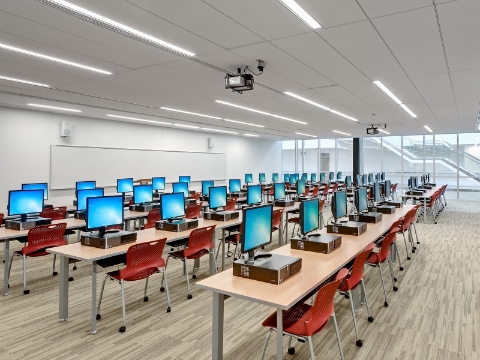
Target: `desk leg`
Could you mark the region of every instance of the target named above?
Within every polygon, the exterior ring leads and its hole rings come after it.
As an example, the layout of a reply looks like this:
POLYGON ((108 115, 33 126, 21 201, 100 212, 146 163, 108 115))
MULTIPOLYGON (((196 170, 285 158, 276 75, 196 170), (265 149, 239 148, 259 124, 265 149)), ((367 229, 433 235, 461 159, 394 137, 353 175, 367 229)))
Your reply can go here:
MULTIPOLYGON (((221 255, 222 261, 221 268, 223 272, 225 269, 225 229, 222 229, 222 257, 221 255)), ((235 254, 234 255, 235 257, 235 254)))
POLYGON ((212 237, 213 246, 213 250, 210 250, 209 255, 209 272, 210 276, 215 275, 217 271, 216 267, 215 258, 215 231, 212 237))
POLYGON ((8 295, 8 274, 10 257, 9 254, 9 245, 10 241, 9 240, 5 240, 4 247, 4 254, 5 258, 4 267, 4 278, 3 295, 6 296, 8 295))
POLYGON ((68 282, 69 274, 69 258, 65 256, 60 256, 60 275, 59 298, 59 318, 61 322, 67 321, 68 315, 68 306, 69 284, 69 280, 68 282))
POLYGON ((277 309, 277 360, 282 360, 283 358, 283 313, 281 309, 277 309))
POLYGON ((213 317, 212 330, 212 360, 223 360, 223 346, 224 324, 224 295, 219 293, 213 292, 213 317))
POLYGON ((92 261, 92 300, 91 307, 92 305, 91 312, 92 310, 91 317, 91 334, 93 335, 97 333, 96 322, 96 311, 97 303, 96 305, 97 285, 97 264, 95 260, 93 263, 92 261))
POLYGON ((284 237, 283 230, 283 224, 284 216, 282 212, 281 219, 279 230, 279 239, 278 243, 279 247, 283 246, 283 235, 284 237))
POLYGON ((285 212, 285 239, 284 244, 287 244, 288 242, 288 216, 289 212, 285 212))
POLYGON ((423 205, 424 215, 423 213, 424 217, 424 223, 426 223, 426 198, 425 197, 423 201, 423 205))

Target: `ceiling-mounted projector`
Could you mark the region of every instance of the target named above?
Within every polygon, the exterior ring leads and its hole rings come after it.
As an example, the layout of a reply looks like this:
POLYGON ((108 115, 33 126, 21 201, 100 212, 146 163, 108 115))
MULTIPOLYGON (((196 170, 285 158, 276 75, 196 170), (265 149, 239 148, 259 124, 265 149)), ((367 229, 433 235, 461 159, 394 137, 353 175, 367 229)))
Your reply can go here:
POLYGON ((230 89, 241 94, 244 91, 249 91, 254 89, 254 76, 251 74, 240 73, 241 69, 238 69, 239 73, 235 75, 231 75, 227 73, 225 77, 225 85, 226 89, 230 89))
POLYGON ((366 132, 368 136, 369 135, 377 135, 379 132, 378 128, 372 127, 371 128, 367 128, 366 132))

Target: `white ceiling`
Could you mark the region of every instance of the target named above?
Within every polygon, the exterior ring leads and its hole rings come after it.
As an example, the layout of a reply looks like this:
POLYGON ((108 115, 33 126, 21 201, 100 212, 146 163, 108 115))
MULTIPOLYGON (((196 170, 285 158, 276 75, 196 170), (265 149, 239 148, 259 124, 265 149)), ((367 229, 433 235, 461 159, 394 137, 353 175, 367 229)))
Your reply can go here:
POLYGON ((296 0, 324 27, 314 32, 277 0, 158 0, 70 0, 70 2, 195 53, 197 59, 232 72, 247 65, 256 71, 256 58, 266 62, 265 72, 256 78, 257 88, 241 95, 224 89, 224 73, 200 63, 143 43, 74 17, 35 0, 0 0, 0 43, 109 71, 114 75, 104 75, 5 50, 0 48, 0 75, 51 85, 53 90, 0 80, 0 105, 26 107, 30 102, 83 110, 80 115, 106 119, 109 114, 209 127, 237 132, 257 134, 262 138, 275 139, 304 138, 294 132, 310 134, 323 138, 339 136, 331 131, 337 130, 357 136, 365 136, 365 127, 282 94, 289 91, 358 119, 363 124, 385 124, 392 135, 424 134, 426 124, 436 133, 474 132, 480 98, 480 24, 480 0, 296 0), (261 128, 161 110, 162 106, 263 125, 261 128), (380 80, 419 117, 412 118, 374 85, 372 80, 380 80), (214 100, 221 100, 309 123, 304 125, 219 104, 214 100))

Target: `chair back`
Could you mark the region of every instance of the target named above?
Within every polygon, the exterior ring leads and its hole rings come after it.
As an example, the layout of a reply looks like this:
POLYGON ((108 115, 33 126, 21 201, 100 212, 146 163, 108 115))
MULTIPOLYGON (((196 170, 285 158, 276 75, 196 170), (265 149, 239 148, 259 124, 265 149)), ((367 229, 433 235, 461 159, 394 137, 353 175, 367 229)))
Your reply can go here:
POLYGON ((329 190, 329 186, 327 185, 326 185, 323 190, 323 191, 322 195, 325 196, 328 194, 329 190))
MULTIPOLYGON (((272 229, 273 231, 276 230, 282 226, 281 221, 282 223, 282 216, 284 209, 277 209, 273 211, 272 218, 272 229)), ((242 223, 243 225, 243 222, 242 223)))
POLYGON ((192 194, 191 193, 190 198, 198 201, 200 199, 201 195, 201 193, 200 192, 196 192, 192 194))
POLYGON ((335 280, 323 286, 317 293, 314 304, 311 310, 311 318, 305 320, 304 324, 307 336, 311 336, 328 321, 334 310, 334 297, 340 283, 344 280, 348 273, 348 269, 342 268, 336 276, 335 280))
POLYGON ((367 259, 371 253, 371 251, 375 248, 375 244, 371 243, 365 249, 365 250, 356 257, 349 277, 345 281, 347 285, 348 289, 352 289, 359 284, 359 282, 363 279, 364 273, 364 266, 367 259))
POLYGON ((68 243, 64 238, 64 236, 67 225, 66 223, 61 223, 57 224, 41 225, 30 229, 28 233, 28 245, 22 248, 22 254, 28 254, 43 249, 59 246, 65 245, 68 243))
POLYGON ((0 213, 0 228, 2 226, 4 218, 4 214, 2 213, 0 213))
POLYGON ((380 251, 377 255, 378 257, 379 262, 383 262, 389 256, 390 252, 390 247, 392 244, 396 239, 396 234, 394 233, 390 233, 385 236, 385 237, 382 243, 380 251))
POLYGON ((63 207, 47 207, 43 209, 39 216, 44 218, 48 218, 52 220, 58 220, 65 219, 66 217, 66 206, 61 206, 63 207))
POLYGON ((336 183, 335 183, 332 189, 332 193, 335 193, 336 192, 338 188, 338 184, 336 183))
POLYGON ((399 229, 402 231, 404 230, 403 226, 404 220, 405 222, 405 217, 403 217, 399 219, 392 224, 389 231, 391 233, 397 233, 398 228, 399 229))
POLYGON ((325 199, 321 200, 319 202, 319 215, 323 213, 323 209, 326 201, 325 199))
POLYGON ((314 197, 317 197, 319 193, 319 189, 318 186, 314 186, 313 190, 312 191, 312 195, 310 196, 314 197))
POLYGON ((144 226, 144 229, 154 228, 156 222, 161 220, 161 216, 160 209, 153 209, 151 210, 150 210, 147 217, 147 221, 144 226))
POLYGON ((201 213, 202 205, 201 203, 199 204, 189 204, 186 209, 186 213, 185 217, 188 219, 201 218, 201 213))
POLYGON ((272 186, 269 191, 269 196, 274 196, 274 186, 272 186))
POLYGON ((236 203, 238 199, 239 198, 227 198, 227 205, 226 203, 225 211, 235 211, 236 209, 236 203))
POLYGON ((160 268, 165 267, 165 262, 162 256, 167 239, 166 238, 148 242, 136 243, 128 248, 126 258, 126 267, 120 270, 120 277, 124 279, 126 278, 130 281, 138 280, 147 277, 156 272, 160 268))
POLYGON ((309 194, 309 192, 310 190, 308 186, 306 186, 305 189, 304 193, 301 195, 305 196, 308 196, 309 194))
POLYGON ((111 225, 113 226, 109 226, 104 229, 106 230, 123 230, 123 229, 122 225, 111 225))
POLYGON ((216 225, 212 225, 214 226, 209 226, 201 228, 197 228, 190 233, 188 243, 188 247, 184 251, 185 258, 203 249, 208 250, 214 248, 214 244, 212 239, 215 231, 216 225))

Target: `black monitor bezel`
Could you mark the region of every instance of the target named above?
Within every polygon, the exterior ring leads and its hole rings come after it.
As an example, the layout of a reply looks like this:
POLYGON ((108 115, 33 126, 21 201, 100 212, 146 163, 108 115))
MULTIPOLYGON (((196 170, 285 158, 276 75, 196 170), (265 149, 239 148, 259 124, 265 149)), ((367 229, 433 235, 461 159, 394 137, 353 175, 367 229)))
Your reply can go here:
POLYGON ((209 207, 212 211, 213 210, 217 209, 221 207, 225 207, 227 203, 227 196, 228 190, 226 185, 219 185, 221 186, 217 186, 209 187, 208 189, 208 193, 209 199, 208 201, 209 207), (216 207, 211 207, 211 201, 212 197, 210 192, 212 188, 225 188, 225 205, 220 206, 216 207))
POLYGON ((123 195, 109 195, 111 196, 93 197, 87 197, 86 199, 87 205, 86 203, 85 217, 85 221, 86 231, 94 231, 102 228, 102 227, 98 227, 92 228, 88 227, 89 223, 88 222, 89 217, 88 216, 88 208, 89 200, 91 199, 108 198, 117 197, 122 198, 122 209, 121 213, 122 215, 122 219, 121 223, 117 224, 111 224, 104 226, 103 227, 104 228, 112 226, 123 226, 125 219, 123 205, 124 198, 123 195))
MULTIPOLYGON (((78 192, 85 191, 95 190, 99 189, 103 190, 103 195, 101 196, 105 196, 105 189, 103 188, 96 188, 94 189, 86 189, 78 190, 77 193, 77 195, 76 209, 77 213, 79 211, 86 211, 86 205, 84 210, 79 210, 78 206, 79 206, 78 192)), ((88 198, 87 196, 86 200, 88 198)))
POLYGON ((300 222, 300 231, 303 236, 307 235, 307 234, 317 230, 320 228, 319 209, 319 200, 317 199, 311 199, 303 201, 300 204, 299 210, 300 222), (317 204, 317 215, 318 213, 317 220, 317 227, 307 232, 304 231, 304 209, 305 203, 309 203, 310 202, 316 202, 317 204))
MULTIPOLYGON (((8 200, 7 205, 7 210, 8 216, 19 216, 31 214, 37 214, 41 212, 24 213, 18 214, 12 214, 11 211, 10 201, 11 199, 11 194, 15 192, 24 192, 41 191, 43 189, 32 190, 34 189, 30 190, 9 190, 8 200)), ((45 200, 43 195, 42 198, 42 212, 45 206, 45 200)))
POLYGON ((163 220, 167 221, 181 216, 185 217, 184 216, 186 215, 185 204, 185 198, 183 192, 173 193, 165 193, 160 195, 160 200, 159 198, 160 204, 160 209, 162 221, 163 220), (167 197, 175 194, 182 194, 183 200, 183 207, 182 207, 184 210, 183 215, 179 215, 172 218, 164 218, 164 212, 163 214, 164 209, 163 204, 163 200, 162 200, 166 195, 167 197))
POLYGON ((139 187, 150 186, 152 189, 152 200, 149 202, 153 202, 153 185, 151 184, 140 184, 138 185, 134 185, 133 192, 132 191, 133 195, 133 197, 132 198, 134 203, 137 204, 143 204, 141 203, 136 202, 135 195, 135 188, 139 187))
POLYGON ((246 231, 244 230, 248 227, 245 226, 245 222, 247 218, 247 216, 246 215, 248 211, 257 211, 262 208, 266 207, 270 207, 271 209, 271 221, 273 218, 273 205, 271 204, 265 204, 267 205, 262 205, 254 207, 249 207, 243 208, 242 213, 242 228, 243 230, 240 237, 240 241, 241 253, 251 252, 263 246, 270 244, 272 241, 272 233, 270 230, 270 238, 269 242, 263 243, 253 248, 246 251, 244 247, 245 243, 245 235, 246 231))
POLYGON ((22 189, 20 190, 40 190, 40 189, 23 189, 24 185, 46 185, 46 198, 44 195, 44 201, 47 200, 48 200, 49 191, 48 186, 48 182, 43 182, 45 183, 26 183, 22 184, 22 189))
POLYGON ((128 192, 119 192, 119 181, 122 180, 131 180, 132 184, 132 191, 131 191, 133 194, 133 186, 135 186, 133 182, 133 178, 120 178, 122 179, 117 179, 117 184, 116 189, 117 193, 123 193, 121 194, 130 193, 128 192))
POLYGON ((262 202, 262 185, 250 185, 248 186, 247 187, 247 205, 254 205, 261 204, 262 202), (250 198, 249 193, 250 195, 250 188, 252 188, 253 187, 260 187, 260 191, 261 199, 259 203, 258 202, 254 203, 250 203, 249 198, 250 198))

